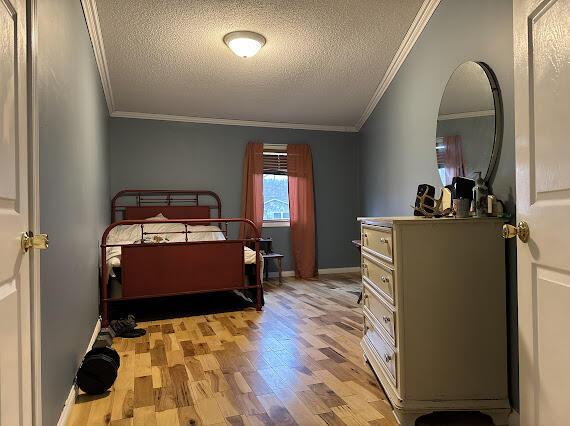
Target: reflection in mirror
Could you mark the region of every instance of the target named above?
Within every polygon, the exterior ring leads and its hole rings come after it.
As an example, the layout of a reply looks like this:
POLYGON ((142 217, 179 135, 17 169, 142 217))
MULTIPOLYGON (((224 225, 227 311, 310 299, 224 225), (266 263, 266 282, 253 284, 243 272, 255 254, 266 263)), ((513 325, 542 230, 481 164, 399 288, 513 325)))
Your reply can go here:
MULTIPOLYGON (((496 160, 498 146, 495 142, 496 126, 495 115, 501 113, 496 111, 496 106, 500 108, 500 102, 498 90, 494 94, 492 87, 493 74, 485 65, 470 61, 461 65, 454 71, 447 84, 441 101, 437 123, 436 152, 438 170, 443 185, 450 185, 454 176, 474 178, 476 172, 480 172, 485 181, 489 179, 496 160)), ((493 88, 497 86, 493 81, 493 88)))

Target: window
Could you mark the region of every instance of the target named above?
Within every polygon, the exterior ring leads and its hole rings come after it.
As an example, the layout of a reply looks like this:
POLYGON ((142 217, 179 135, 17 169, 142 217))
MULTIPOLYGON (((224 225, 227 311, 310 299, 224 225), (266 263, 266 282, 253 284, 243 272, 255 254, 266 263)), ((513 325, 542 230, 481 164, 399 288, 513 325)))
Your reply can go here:
POLYGON ((263 198, 264 204, 264 226, 289 226, 289 209, 288 186, 286 147, 282 145, 270 145, 266 144, 264 150, 263 198))
POLYGON ((444 156, 445 147, 443 143, 443 137, 436 137, 436 147, 437 165, 440 178, 442 182, 446 182, 446 176, 444 156))

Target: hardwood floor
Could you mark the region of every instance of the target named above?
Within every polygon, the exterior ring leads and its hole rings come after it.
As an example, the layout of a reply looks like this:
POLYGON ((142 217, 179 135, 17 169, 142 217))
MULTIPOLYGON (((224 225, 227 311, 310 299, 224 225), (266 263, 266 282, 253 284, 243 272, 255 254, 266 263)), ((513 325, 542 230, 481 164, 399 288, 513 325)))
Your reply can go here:
MULTIPOLYGON (((318 280, 305 281, 285 278, 283 286, 266 285, 266 306, 261 313, 253 309, 140 323, 148 332, 145 336, 134 339, 115 339, 114 346, 121 355, 121 365, 118 377, 111 391, 100 396, 79 395, 72 410, 69 425, 166 425, 170 426, 209 425, 396 425, 391 408, 368 365, 364 363, 359 343, 362 331, 362 312, 356 301, 360 288, 360 277, 354 274, 324 275, 318 280)), ((450 424, 438 417, 420 424, 425 425, 486 425, 485 420, 454 418, 450 424)))

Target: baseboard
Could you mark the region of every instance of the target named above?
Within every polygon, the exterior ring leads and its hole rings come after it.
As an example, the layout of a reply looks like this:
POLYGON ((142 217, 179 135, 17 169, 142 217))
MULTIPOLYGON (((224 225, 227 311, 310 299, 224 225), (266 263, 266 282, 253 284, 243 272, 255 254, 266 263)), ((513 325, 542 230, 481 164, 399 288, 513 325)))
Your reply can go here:
POLYGON ((513 410, 509 416, 509 426, 519 426, 520 424, 520 414, 516 411, 513 408, 513 410))
MULTIPOLYGON (((329 268, 319 269, 318 272, 320 275, 333 274, 349 273, 360 272, 360 267, 349 267, 333 268, 329 268)), ((292 271, 283 271, 282 274, 283 277, 294 277, 296 272, 292 271)), ((278 272, 269 272, 268 276, 271 278, 276 278, 279 276, 278 272)))
MULTIPOLYGON (((295 276, 295 272, 293 271, 283 271, 282 274, 283 277, 293 277, 295 276)), ((269 272, 268 275, 269 278, 277 278, 279 277, 279 273, 277 272, 269 272)))
POLYGON ((359 266, 355 267, 351 267, 331 268, 319 269, 319 274, 324 274, 322 275, 331 274, 352 273, 356 272, 360 272, 361 268, 359 266))
MULTIPOLYGON (((74 381, 73 382, 61 414, 57 424, 57 426, 66 426, 68 422, 71 411, 78 393, 78 389, 74 381)), ((86 354, 92 348, 101 329, 101 318, 98 318, 96 323, 90 340, 85 352, 86 354)))

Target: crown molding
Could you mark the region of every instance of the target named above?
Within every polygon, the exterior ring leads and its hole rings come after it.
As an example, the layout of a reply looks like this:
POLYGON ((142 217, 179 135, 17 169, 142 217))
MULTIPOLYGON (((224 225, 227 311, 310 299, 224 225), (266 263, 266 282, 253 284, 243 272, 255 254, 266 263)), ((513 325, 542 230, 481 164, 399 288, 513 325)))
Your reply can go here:
POLYGON ((356 131, 360 130, 367 120, 384 94, 400 68, 409 54, 439 4, 441 0, 425 0, 422 5, 404 38, 394 57, 382 79, 375 92, 360 118, 355 125, 356 131))
POLYGON ((94 52, 96 61, 100 76, 104 94, 109 112, 109 115, 113 113, 115 109, 114 99, 106 57, 103 39, 99 21, 99 16, 95 0, 81 0, 82 5, 87 26, 94 52))
POLYGON ((495 110, 481 110, 479 111, 467 112, 447 114, 441 115, 438 116, 438 121, 447 120, 457 119, 470 118, 488 116, 495 116, 495 110))
POLYGON ((117 111, 110 113, 111 117, 139 119, 167 121, 208 124, 255 127, 272 128, 294 129, 318 131, 343 132, 356 132, 356 128, 349 126, 340 126, 318 125, 294 123, 267 122, 259 121, 252 121, 232 119, 209 118, 158 114, 117 111))

